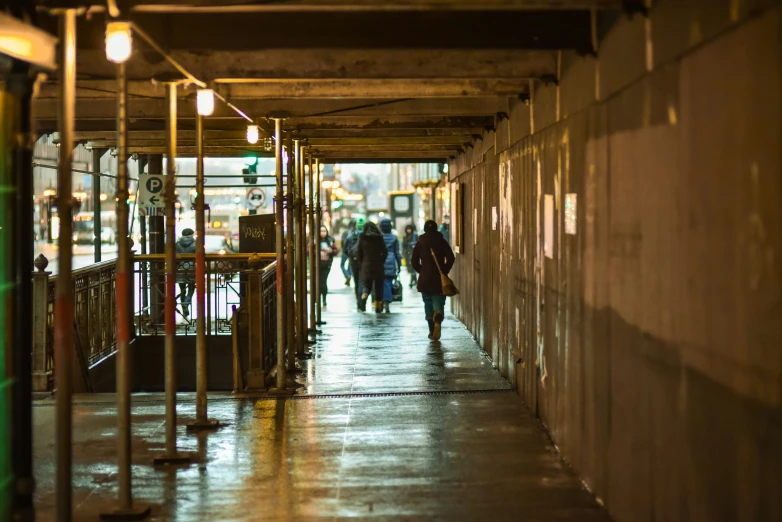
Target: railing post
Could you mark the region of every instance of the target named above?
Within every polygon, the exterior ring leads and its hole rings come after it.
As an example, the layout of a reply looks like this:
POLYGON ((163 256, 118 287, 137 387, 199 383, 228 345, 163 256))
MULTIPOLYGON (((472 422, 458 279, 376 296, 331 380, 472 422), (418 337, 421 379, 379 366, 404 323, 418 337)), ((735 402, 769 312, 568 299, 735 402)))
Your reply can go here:
POLYGON ((247 390, 266 390, 263 347, 264 316, 263 311, 263 271, 261 267, 261 261, 256 255, 251 255, 248 260, 248 274, 247 309, 246 313, 248 329, 248 358, 249 362, 247 374, 247 390))
POLYGON ((33 309, 32 313, 33 317, 32 390, 34 394, 49 394, 48 383, 48 376, 46 369, 48 330, 48 303, 49 281, 50 272, 45 271, 48 265, 48 259, 41 254, 35 259, 34 264, 36 270, 33 274, 33 309))

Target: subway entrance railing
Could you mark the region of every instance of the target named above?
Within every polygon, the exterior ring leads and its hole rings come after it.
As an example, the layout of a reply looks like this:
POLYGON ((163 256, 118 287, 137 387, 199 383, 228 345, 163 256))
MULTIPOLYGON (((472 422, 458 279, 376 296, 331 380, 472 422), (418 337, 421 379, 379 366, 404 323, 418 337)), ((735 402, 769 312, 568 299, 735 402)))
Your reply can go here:
MULTIPOLYGON (((273 254, 206 254, 206 310, 205 331, 209 344, 226 355, 232 369, 228 368, 224 377, 215 382, 231 383, 234 390, 264 387, 265 377, 277 362, 276 298, 276 262, 273 254)), ((115 298, 116 260, 110 260, 73 271, 74 299, 74 385, 77 392, 105 391, 114 384, 111 377, 95 390, 96 368, 108 363, 100 375, 111 375, 116 348, 115 327, 115 298)), ((134 283, 131 298, 133 350, 140 356, 162 352, 162 340, 165 333, 163 313, 165 301, 165 254, 146 254, 132 257, 134 283)), ((33 274, 34 308, 33 388, 35 393, 48 394, 54 390, 54 300, 57 277, 46 272, 48 261, 42 255, 35 262, 36 270, 33 274)), ((195 254, 179 254, 177 258, 176 333, 178 346, 184 355, 192 350, 196 333, 195 254)))

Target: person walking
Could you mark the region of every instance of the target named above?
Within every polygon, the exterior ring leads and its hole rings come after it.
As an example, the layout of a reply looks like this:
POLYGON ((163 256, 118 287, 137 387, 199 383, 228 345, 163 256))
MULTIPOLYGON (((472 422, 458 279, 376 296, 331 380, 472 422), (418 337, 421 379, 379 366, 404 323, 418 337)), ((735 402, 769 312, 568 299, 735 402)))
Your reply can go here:
POLYGON ((417 284, 417 275, 412 265, 411 261, 414 247, 418 240, 418 236, 415 225, 411 223, 405 227, 405 234, 402 240, 402 252, 408 272, 410 276, 409 287, 412 288, 417 284))
POLYGON ((321 225, 319 245, 320 253, 320 293, 323 307, 327 307, 327 301, 326 297, 328 293, 328 288, 327 283, 329 274, 333 263, 333 259, 338 253, 335 240, 329 233, 327 227, 321 225))
MULTIPOLYGON (((176 279, 180 289, 180 299, 182 306, 182 313, 186 320, 189 316, 189 308, 192 301, 192 297, 195 292, 195 263, 192 261, 183 261, 178 263, 176 279)), ((194 232, 191 228, 186 228, 182 231, 182 235, 176 244, 176 252, 179 254, 195 254, 196 250, 196 245, 194 237, 194 232)))
POLYGON ((444 308, 446 296, 443 295, 440 274, 440 270, 447 275, 455 262, 455 258, 450 246, 443 236, 437 229, 437 222, 428 219, 424 226, 424 233, 419 237, 412 254, 412 266, 419 275, 417 286, 424 302, 426 319, 429 327, 429 338, 433 340, 439 340, 441 333, 441 324, 444 318, 444 308))
POLYGON ((341 235, 341 246, 342 250, 340 267, 344 277, 345 277, 345 286, 350 286, 352 274, 350 259, 345 250, 348 238, 356 229, 356 219, 351 219, 348 226, 341 235))
POLYGON ((358 260, 358 247, 360 236, 365 224, 365 220, 362 216, 355 220, 355 228, 346 239, 343 245, 343 253, 347 254, 350 263, 350 267, 354 283, 354 290, 357 309, 361 310, 362 281, 360 273, 360 263, 358 260))
POLYGON ((382 313, 384 278, 384 266, 388 254, 383 235, 375 223, 367 222, 360 236, 357 251, 357 256, 360 266, 359 270, 363 287, 361 298, 359 305, 361 311, 366 311, 366 303, 370 293, 374 299, 374 308, 376 313, 382 313))
POLYGON ((383 308, 386 313, 390 313, 390 304, 393 299, 392 294, 392 286, 393 282, 398 276, 401 270, 401 259, 399 239, 392 231, 392 222, 388 217, 380 221, 379 227, 383 235, 384 243, 387 250, 387 254, 384 265, 384 279, 383 302, 383 308))

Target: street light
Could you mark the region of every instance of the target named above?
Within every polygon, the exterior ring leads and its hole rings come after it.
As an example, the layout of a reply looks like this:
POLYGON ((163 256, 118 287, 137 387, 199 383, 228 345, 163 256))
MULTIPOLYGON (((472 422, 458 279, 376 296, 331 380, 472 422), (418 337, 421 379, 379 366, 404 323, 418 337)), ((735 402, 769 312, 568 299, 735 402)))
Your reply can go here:
POLYGON ((130 22, 125 22, 113 21, 106 24, 106 40, 105 42, 107 59, 115 63, 124 63, 130 56, 132 48, 132 42, 130 22))
POLYGON ((214 91, 211 89, 199 89, 197 92, 197 111, 200 116, 209 116, 213 114, 215 106, 214 95, 214 91))

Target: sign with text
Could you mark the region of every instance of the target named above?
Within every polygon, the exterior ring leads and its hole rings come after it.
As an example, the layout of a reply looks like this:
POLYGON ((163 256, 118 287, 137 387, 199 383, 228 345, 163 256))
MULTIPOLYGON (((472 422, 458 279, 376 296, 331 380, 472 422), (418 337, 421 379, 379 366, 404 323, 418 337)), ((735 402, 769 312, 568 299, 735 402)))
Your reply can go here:
POLYGON ((161 208, 165 207, 164 189, 165 187, 165 176, 157 174, 139 174, 138 208, 154 207, 161 208))
POLYGON ((259 215, 239 216, 239 253, 273 253, 276 251, 275 230, 275 216, 272 214, 261 214, 259 215))

